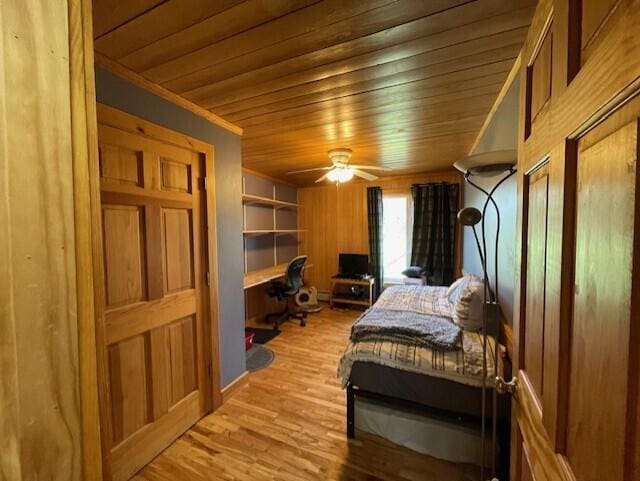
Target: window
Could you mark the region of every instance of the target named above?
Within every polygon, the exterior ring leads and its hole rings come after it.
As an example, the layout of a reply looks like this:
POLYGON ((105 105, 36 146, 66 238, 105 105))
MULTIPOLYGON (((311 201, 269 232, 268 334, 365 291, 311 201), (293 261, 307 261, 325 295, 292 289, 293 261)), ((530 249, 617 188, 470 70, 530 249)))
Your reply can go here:
POLYGON ((413 212, 412 199, 410 194, 383 194, 383 217, 382 236, 384 284, 402 283, 403 279, 402 272, 410 265, 412 236, 413 212))

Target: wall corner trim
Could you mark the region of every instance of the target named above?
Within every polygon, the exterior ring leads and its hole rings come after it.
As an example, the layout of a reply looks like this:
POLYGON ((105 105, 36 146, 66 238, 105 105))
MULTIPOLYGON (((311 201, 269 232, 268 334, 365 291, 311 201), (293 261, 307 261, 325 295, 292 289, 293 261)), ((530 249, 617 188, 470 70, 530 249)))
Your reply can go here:
POLYGON ((210 122, 235 134, 241 136, 243 135, 243 129, 232 123, 175 93, 147 79, 117 62, 96 51, 95 54, 95 64, 160 97, 189 111, 199 116, 204 118, 210 122))

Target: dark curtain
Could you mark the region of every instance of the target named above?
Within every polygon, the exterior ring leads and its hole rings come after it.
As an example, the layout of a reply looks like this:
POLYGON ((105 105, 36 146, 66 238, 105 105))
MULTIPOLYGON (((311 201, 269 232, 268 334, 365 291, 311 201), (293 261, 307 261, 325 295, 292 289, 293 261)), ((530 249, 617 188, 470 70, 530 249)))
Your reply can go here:
POLYGON ((367 194, 368 226, 369 239, 370 261, 370 270, 375 280, 374 287, 374 299, 377 299, 381 291, 383 278, 382 247, 382 233, 383 211, 382 189, 379 187, 367 187, 367 194))
POLYGON ((414 210, 411 265, 419 266, 424 268, 428 285, 450 285, 454 279, 455 226, 458 209, 458 194, 459 188, 458 184, 436 183, 435 184, 413 185, 412 191, 414 210))

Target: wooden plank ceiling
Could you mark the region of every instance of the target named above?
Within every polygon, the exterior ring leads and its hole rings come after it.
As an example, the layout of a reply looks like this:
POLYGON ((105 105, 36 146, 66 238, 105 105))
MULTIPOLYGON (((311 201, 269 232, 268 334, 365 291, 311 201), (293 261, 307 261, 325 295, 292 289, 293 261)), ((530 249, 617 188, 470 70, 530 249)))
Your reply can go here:
POLYGON ((327 150, 341 146, 354 149, 353 163, 392 166, 394 174, 445 169, 468 152, 522 45, 535 5, 533 0, 139 0, 94 0, 95 51, 165 88, 243 128, 243 166, 302 184, 313 182, 318 173, 286 176, 287 171, 329 165, 327 150))

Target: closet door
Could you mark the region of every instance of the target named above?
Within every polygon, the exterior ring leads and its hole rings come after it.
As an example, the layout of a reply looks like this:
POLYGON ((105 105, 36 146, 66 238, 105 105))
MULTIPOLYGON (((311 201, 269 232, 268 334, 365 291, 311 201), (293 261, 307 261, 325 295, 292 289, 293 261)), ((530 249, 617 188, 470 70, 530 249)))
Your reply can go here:
POLYGON ((625 446, 634 416, 627 417, 628 410, 637 409, 636 385, 639 373, 632 364, 630 356, 637 356, 638 344, 631 329, 634 246, 635 233, 638 144, 638 121, 634 120, 622 127, 609 123, 580 139, 577 170, 575 272, 573 307, 568 360, 570 368, 568 379, 566 433, 564 448, 567 463, 577 480, 624 479, 625 446))
POLYGON ((518 167, 519 189, 519 267, 514 328, 515 341, 514 371, 518 381, 514 396, 511 477, 514 481, 634 481, 640 478, 640 214, 638 203, 638 168, 640 119, 640 0, 585 2, 542 1, 538 6, 523 51, 521 83, 521 122, 518 167))
POLYGON ((108 432, 112 480, 127 480, 212 408, 211 362, 205 276, 207 268, 203 251, 203 195, 198 181, 203 171, 200 155, 196 152, 109 125, 99 119, 99 141, 105 284, 104 344, 106 371, 104 381, 108 395, 108 432))
POLYGON ((525 314, 521 319, 521 334, 524 339, 520 368, 522 373, 526 375, 537 402, 541 404, 544 393, 544 351, 546 283, 547 248, 548 204, 549 182, 548 165, 545 164, 526 176, 525 180, 528 193, 527 214, 526 286, 524 297, 532 302, 525 302, 525 314))

